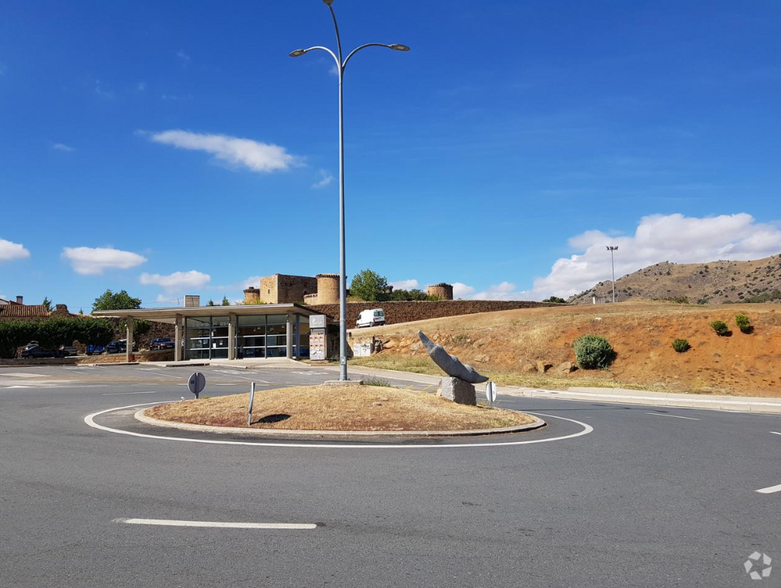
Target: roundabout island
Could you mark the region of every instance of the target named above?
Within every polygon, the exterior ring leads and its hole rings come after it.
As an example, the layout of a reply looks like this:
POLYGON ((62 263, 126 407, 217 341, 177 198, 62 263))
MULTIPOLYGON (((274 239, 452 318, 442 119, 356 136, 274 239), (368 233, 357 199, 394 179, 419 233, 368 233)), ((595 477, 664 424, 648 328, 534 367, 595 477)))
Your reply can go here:
POLYGON ((300 386, 264 391, 256 396, 250 411, 250 394, 240 394, 162 404, 136 411, 136 418, 146 424, 196 431, 258 436, 357 437, 365 438, 394 436, 407 437, 463 436, 518 433, 544 427, 546 423, 538 417, 517 411, 481 406, 472 406, 454 403, 437 395, 385 385, 372 385, 336 383, 328 385, 300 386))

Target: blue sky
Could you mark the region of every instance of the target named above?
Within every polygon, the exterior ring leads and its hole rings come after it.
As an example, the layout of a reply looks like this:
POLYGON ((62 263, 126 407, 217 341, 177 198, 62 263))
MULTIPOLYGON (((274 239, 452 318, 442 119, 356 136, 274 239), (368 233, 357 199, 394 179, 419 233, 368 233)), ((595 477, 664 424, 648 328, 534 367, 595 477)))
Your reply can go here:
MULTIPOLYGON (((532 298, 572 294, 609 277, 608 243, 618 243, 617 271, 620 275, 654 262, 757 258, 781 252, 778 199, 781 180, 781 38, 777 33, 781 4, 772 0, 750 2, 500 1, 334 1, 346 51, 365 42, 408 43, 409 54, 374 48, 355 56, 346 73, 348 275, 367 267, 407 286, 450 281, 464 298, 532 298)), ((4 0, 0 10, 0 295, 37 303, 45 296, 86 312, 104 289, 126 289, 149 306, 173 305, 184 293, 235 300, 255 276, 282 273, 307 275, 338 271, 336 78, 330 57, 320 51, 291 60, 291 49, 335 42, 328 10, 320 0, 288 2, 72 2, 4 0)))

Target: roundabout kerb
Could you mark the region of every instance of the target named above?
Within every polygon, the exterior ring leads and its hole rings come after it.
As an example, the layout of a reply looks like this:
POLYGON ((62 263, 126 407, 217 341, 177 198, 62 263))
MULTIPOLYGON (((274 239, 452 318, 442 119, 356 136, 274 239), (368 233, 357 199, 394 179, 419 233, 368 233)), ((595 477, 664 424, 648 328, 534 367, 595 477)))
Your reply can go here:
MULTIPOLYGON (((586 423, 569 418, 544 413, 528 412, 535 417, 544 417, 575 424, 582 428, 579 432, 563 435, 538 439, 448 443, 426 442, 384 443, 356 443, 328 441, 288 442, 266 440, 262 441, 250 441, 207 438, 177 437, 144 433, 102 425, 95 421, 96 418, 114 413, 160 404, 160 402, 152 402, 111 408, 92 413, 83 418, 88 426, 105 432, 147 439, 219 445, 226 445, 289 448, 328 449, 457 449, 520 446, 568 440, 590 434, 595 429, 586 423)), ((422 433, 420 440, 426 439, 422 433)), ((526 433, 516 433, 521 436, 526 433)))

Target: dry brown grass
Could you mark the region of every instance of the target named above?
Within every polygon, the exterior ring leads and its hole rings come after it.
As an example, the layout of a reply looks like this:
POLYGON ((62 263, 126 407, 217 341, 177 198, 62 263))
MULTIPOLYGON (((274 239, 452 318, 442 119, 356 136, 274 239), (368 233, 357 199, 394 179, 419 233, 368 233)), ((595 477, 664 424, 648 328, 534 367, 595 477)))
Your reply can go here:
MULTIPOLYGON (((523 425, 532 422, 534 418, 522 413, 499 409, 459 405, 431 394, 387 387, 371 386, 306 386, 263 391, 256 395, 253 410, 252 429, 364 431, 443 431, 496 428, 523 425)), ((157 406, 147 410, 146 415, 157 419, 213 426, 247 427, 248 394, 186 401, 157 406)))
POLYGON ((354 342, 371 335, 381 338, 386 346, 383 352, 370 358, 353 360, 351 364, 437 375, 443 375, 428 358, 415 333, 420 328, 434 341, 499 384, 554 388, 578 386, 621 387, 676 392, 710 393, 781 397, 781 365, 775 360, 781 352, 781 304, 696 305, 644 302, 628 302, 619 304, 570 306, 526 309, 443 318, 371 329, 353 335, 354 342), (606 336, 618 355, 608 370, 580 370, 567 374, 555 370, 562 363, 576 360, 571 344, 580 336, 589 333, 606 336), (737 312, 748 315, 755 329, 750 335, 740 333, 733 318, 737 312), (709 325, 712 320, 725 320, 733 330, 733 337, 717 337, 709 325), (670 344, 676 338, 687 338, 692 348, 685 353, 676 353, 670 344), (525 371, 525 366, 538 361, 553 365, 547 373, 525 371))

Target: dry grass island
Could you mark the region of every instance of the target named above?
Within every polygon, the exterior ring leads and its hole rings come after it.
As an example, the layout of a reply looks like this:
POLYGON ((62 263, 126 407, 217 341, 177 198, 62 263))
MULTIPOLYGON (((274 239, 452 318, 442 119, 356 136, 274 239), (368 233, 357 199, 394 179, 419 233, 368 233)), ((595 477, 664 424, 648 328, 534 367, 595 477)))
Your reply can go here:
MULTIPOLYGON (((534 421, 533 417, 519 412, 494 408, 459 405, 432 394, 385 386, 309 386, 260 391, 255 396, 251 429, 315 430, 326 431, 449 431, 499 428, 525 425, 534 421)), ((147 410, 145 414, 152 418, 177 422, 214 426, 247 428, 248 393, 228 396, 178 402, 157 406, 147 410)))

